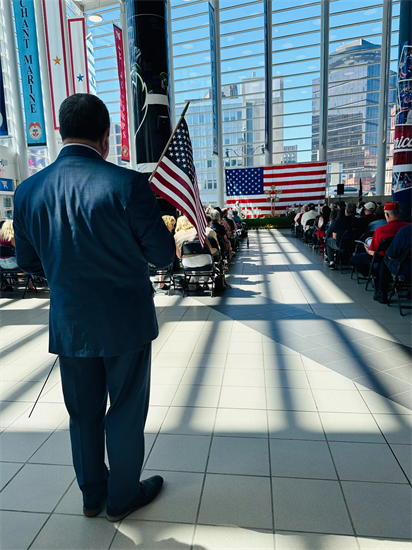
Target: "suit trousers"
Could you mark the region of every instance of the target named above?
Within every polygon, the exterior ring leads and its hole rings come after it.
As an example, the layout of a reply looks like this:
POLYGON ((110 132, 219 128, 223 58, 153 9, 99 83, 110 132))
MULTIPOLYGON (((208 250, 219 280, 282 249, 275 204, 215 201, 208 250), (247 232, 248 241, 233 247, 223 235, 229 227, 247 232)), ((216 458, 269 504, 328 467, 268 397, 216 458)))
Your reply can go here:
POLYGON ((139 351, 115 357, 60 357, 60 365, 63 391, 65 403, 70 416, 70 431, 73 461, 78 483, 83 495, 84 506, 94 508, 105 494, 108 493, 108 505, 114 509, 127 504, 139 495, 141 488, 140 478, 144 457, 144 428, 148 410, 150 389, 151 341, 139 351), (105 463, 105 432, 108 459, 110 472, 105 463), (110 406, 106 413, 108 395, 110 402, 110 406))

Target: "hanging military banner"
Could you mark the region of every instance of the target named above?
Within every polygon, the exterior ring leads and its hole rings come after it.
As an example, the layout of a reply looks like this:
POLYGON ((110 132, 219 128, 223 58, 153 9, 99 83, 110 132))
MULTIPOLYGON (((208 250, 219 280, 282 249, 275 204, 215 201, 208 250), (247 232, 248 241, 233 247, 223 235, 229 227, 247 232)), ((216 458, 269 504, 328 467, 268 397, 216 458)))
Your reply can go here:
POLYGON ((26 127, 26 137, 28 146, 37 147, 46 145, 46 137, 40 71, 34 8, 33 0, 21 0, 13 3, 21 75, 26 127))

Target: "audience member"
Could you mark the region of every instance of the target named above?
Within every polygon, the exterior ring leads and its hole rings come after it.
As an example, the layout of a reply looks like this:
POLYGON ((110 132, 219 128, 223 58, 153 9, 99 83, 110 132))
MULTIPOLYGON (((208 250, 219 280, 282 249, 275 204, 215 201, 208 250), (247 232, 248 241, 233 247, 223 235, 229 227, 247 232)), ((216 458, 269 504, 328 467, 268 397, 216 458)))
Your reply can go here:
POLYGON ((220 250, 218 242, 218 238, 216 233, 211 227, 212 219, 210 215, 206 215, 207 221, 207 223, 206 234, 211 245, 211 251, 213 258, 217 258, 220 257, 220 250))
MULTIPOLYGON (((176 246, 176 255, 181 259, 181 251, 182 245, 186 242, 198 241, 198 235, 196 229, 190 222, 186 216, 180 216, 177 221, 175 233, 174 237, 176 246)), ((213 263, 210 254, 203 254, 199 255, 195 255, 191 257, 185 257, 182 261, 183 266, 190 267, 201 267, 213 263)), ((211 252, 211 246, 206 236, 205 238, 205 243, 211 252)))
POLYGON ((163 215, 162 218, 166 226, 170 232, 173 232, 174 228, 176 224, 176 220, 173 216, 167 215, 163 215))
POLYGON ((359 217, 361 227, 367 227, 371 222, 375 221, 376 218, 375 213, 376 207, 375 203, 371 202, 367 202, 364 206, 364 214, 359 217))
POLYGON ((235 221, 238 227, 238 229, 241 229, 242 227, 242 221, 239 215, 237 210, 233 210, 233 218, 235 221))
POLYGON ((308 205, 303 205, 300 210, 301 211, 297 213, 294 219, 295 225, 298 226, 301 224, 302 215, 308 211, 308 205))
POLYGON ((334 227, 332 236, 326 241, 327 255, 329 262, 329 268, 333 270, 336 266, 334 260, 334 250, 339 250, 340 248, 342 238, 345 231, 359 227, 359 219, 355 217, 356 211, 356 203, 348 203, 345 210, 345 217, 341 217, 337 219, 334 227))
MULTIPOLYGON (((399 267, 399 261, 401 257, 409 248, 410 251, 412 244, 412 225, 408 224, 400 228, 389 248, 381 263, 379 277, 379 287, 374 295, 374 299, 380 303, 387 303, 388 295, 388 291, 392 277, 392 274, 396 274, 399 267)), ((404 276, 410 281, 411 276, 411 266, 410 262, 405 262, 402 266, 400 274, 404 276)))
POLYGON ((326 227, 329 222, 331 211, 330 207, 328 205, 324 205, 321 210, 321 215, 319 216, 316 233, 314 233, 313 237, 313 241, 314 247, 320 240, 321 244, 321 253, 325 252, 324 251, 324 239, 326 227))
POLYGON ((379 227, 387 224, 384 211, 384 206, 382 205, 378 205, 375 211, 375 220, 368 224, 368 230, 373 232, 374 231, 379 227))
POLYGON ((305 232, 307 230, 306 225, 307 222, 312 219, 316 219, 317 218, 319 214, 316 210, 316 205, 312 203, 307 204, 308 209, 302 216, 301 220, 301 224, 305 232))
POLYGON ((3 269, 14 269, 18 268, 15 255, 15 244, 13 222, 12 220, 6 220, 3 225, 0 232, 0 246, 7 246, 11 253, 6 256, 2 256, 0 259, 0 267, 3 269))
MULTIPOLYGON (((384 209, 387 224, 377 228, 374 233, 369 247, 365 246, 365 252, 354 255, 350 260, 350 264, 354 267, 365 277, 368 275, 370 267, 371 259, 379 245, 386 238, 394 237, 403 226, 410 225, 400 219, 400 214, 399 203, 395 201, 386 203, 384 209)), ((387 251, 380 251, 378 254, 381 258, 375 258, 375 262, 381 261, 387 251)))
POLYGON ((230 240, 227 235, 227 232, 225 227, 221 221, 220 208, 216 207, 217 208, 210 213, 212 220, 211 226, 218 236, 220 246, 223 253, 228 255, 229 260, 233 257, 234 253, 231 248, 230 240))

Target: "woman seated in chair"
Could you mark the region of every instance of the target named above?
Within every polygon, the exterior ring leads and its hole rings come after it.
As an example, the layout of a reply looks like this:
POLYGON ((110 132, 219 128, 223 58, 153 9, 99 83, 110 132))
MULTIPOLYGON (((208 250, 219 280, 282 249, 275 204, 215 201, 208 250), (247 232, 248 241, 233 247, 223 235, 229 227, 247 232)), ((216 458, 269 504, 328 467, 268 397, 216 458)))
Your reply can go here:
MULTIPOLYGON (((18 269, 15 253, 15 244, 13 222, 12 220, 6 220, 3 224, 0 233, 0 246, 2 249, 0 256, 0 267, 4 270, 13 270, 18 269), (6 257, 4 250, 7 254, 6 257)), ((35 291, 33 284, 30 282, 27 289, 29 291, 35 291)), ((13 288, 8 286, 5 290, 10 290, 13 288)))
MULTIPOLYGON (((177 221, 174 238, 176 245, 176 254, 178 258, 181 258, 181 253, 182 245, 186 242, 198 241, 198 235, 196 230, 186 216, 180 216, 177 221)), ((208 265, 213 265, 212 248, 209 241, 205 235, 205 245, 209 250, 211 254, 198 254, 191 256, 182 258, 182 263, 183 267, 202 267, 208 265)))
POLYGON ((7 247, 7 254, 9 250, 10 252, 7 257, 2 255, 3 257, 0 258, 0 267, 3 269, 17 269, 18 267, 16 260, 15 253, 15 245, 13 224, 13 220, 8 220, 4 222, 0 232, 0 246, 7 247))

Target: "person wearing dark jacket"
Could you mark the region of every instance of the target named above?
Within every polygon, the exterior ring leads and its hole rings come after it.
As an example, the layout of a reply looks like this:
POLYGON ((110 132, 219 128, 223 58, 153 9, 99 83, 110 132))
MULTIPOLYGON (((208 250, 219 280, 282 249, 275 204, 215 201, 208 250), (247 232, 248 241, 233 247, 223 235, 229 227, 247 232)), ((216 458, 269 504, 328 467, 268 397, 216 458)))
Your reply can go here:
POLYGON ((109 152, 110 117, 106 105, 93 94, 74 94, 63 101, 58 114, 63 147, 56 161, 22 183, 16 190, 14 202, 14 221, 17 264, 26 272, 47 278, 50 288, 50 352, 59 355, 64 400, 69 413, 73 461, 78 483, 83 495, 83 513, 89 517, 97 516, 103 508, 107 496, 107 520, 117 521, 152 501, 160 491, 164 480, 158 475, 141 482, 140 478, 144 455, 144 429, 149 403, 151 352, 151 342, 159 335, 147 263, 160 266, 171 264, 175 254, 174 238, 163 222, 156 198, 143 174, 105 162, 109 152), (105 435, 110 472, 105 464, 105 435), (106 413, 107 396, 111 406, 106 413))

